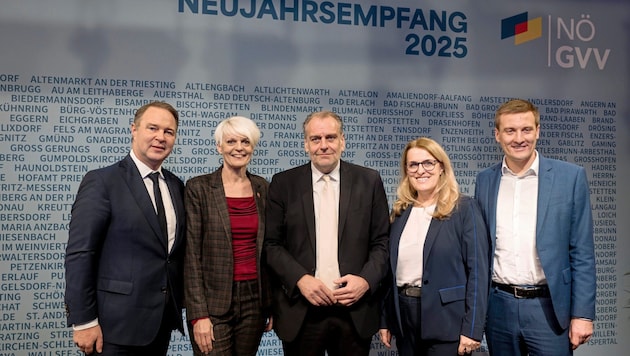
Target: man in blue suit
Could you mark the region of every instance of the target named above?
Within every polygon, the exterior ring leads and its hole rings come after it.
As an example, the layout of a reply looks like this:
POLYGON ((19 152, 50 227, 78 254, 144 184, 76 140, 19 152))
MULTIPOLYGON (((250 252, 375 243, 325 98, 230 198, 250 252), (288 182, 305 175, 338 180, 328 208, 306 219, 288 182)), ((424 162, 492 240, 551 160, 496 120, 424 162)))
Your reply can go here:
POLYGON ((589 189, 584 168, 576 165, 543 157, 535 149, 540 130, 540 117, 538 109, 528 101, 517 99, 506 102, 498 109, 495 120, 495 136, 505 155, 502 162, 479 173, 476 180, 475 195, 479 202, 492 238, 492 285, 489 301, 486 336, 491 355, 571 355, 578 346, 588 341, 592 335, 595 312, 596 279, 594 253, 592 213, 590 206, 589 189))
POLYGON ((78 348, 87 354, 95 352, 104 355, 166 355, 172 330, 178 329, 184 334, 181 315, 183 290, 181 277, 184 243, 184 230, 183 181, 160 166, 173 149, 178 123, 178 112, 170 105, 163 102, 152 102, 137 110, 131 129, 132 141, 130 153, 121 161, 111 166, 88 172, 81 183, 72 210, 65 264, 66 272, 66 289, 65 298, 68 322, 74 329, 73 339, 78 348))

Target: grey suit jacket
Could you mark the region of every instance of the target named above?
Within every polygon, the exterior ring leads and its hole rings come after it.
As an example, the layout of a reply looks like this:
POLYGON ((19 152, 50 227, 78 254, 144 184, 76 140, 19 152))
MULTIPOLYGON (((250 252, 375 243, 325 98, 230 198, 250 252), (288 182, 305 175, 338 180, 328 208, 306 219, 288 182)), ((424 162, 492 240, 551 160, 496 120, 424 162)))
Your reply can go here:
MULTIPOLYGON (((296 337, 310 304, 299 292, 297 281, 305 274, 314 275, 316 266, 316 238, 311 165, 309 163, 275 175, 270 185, 267 209, 266 233, 264 247, 267 262, 275 278, 273 294, 273 310, 275 331, 282 340, 291 341, 296 337)), ((370 337, 377 331, 379 320, 379 296, 376 295, 387 272, 388 250, 388 205, 381 178, 377 171, 341 161, 340 170, 340 188, 338 260, 341 275, 352 274, 362 276, 369 284, 370 289, 363 298, 349 309, 357 331, 363 337, 370 337)))

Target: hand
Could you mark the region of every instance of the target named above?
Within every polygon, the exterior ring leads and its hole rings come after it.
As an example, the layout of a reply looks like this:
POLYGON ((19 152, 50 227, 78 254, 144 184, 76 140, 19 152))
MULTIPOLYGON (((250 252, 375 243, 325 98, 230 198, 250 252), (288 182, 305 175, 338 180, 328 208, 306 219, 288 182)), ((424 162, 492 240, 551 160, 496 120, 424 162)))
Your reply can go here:
POLYGON ((76 346, 83 352, 87 354, 91 354, 95 351, 98 353, 102 353, 103 345, 103 338, 102 331, 99 324, 95 326, 90 328, 79 330, 74 330, 73 335, 73 340, 76 346))
POLYGON ((480 347, 480 342, 462 335, 460 335, 460 340, 458 348, 458 355, 460 355, 471 354, 472 352, 480 347))
POLYGON ((577 349, 580 345, 585 343, 589 341, 593 332, 593 323, 591 320, 587 320, 578 318, 573 318, 570 323, 569 334, 570 343, 573 350, 577 349))
POLYGON ((205 354, 209 353, 213 348, 213 342, 215 341, 213 333, 213 327, 212 323, 209 318, 204 318, 197 320, 193 327, 193 331, 194 339, 201 352, 205 354))
POLYGON ((345 306, 350 306, 359 301, 369 289, 369 284, 364 278, 354 275, 348 274, 333 281, 336 284, 344 286, 334 290, 333 294, 338 303, 345 306))
POLYGON ((389 329, 379 329, 379 335, 382 342, 387 348, 391 348, 391 341, 392 337, 391 332, 389 329))
POLYGON ((331 290, 320 280, 308 274, 307 274, 298 279, 297 286, 301 293, 312 305, 319 306, 329 306, 334 305, 337 301, 331 290))
POLYGON ((272 330, 273 326, 273 317, 271 316, 269 316, 266 322, 266 326, 265 327, 264 332, 268 332, 272 330))

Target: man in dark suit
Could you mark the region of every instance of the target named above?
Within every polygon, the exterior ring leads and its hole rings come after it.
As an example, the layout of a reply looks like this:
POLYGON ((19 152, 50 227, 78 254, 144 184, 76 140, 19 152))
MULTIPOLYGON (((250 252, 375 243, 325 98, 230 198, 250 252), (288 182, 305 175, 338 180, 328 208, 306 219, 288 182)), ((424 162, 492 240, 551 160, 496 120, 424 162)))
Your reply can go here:
POLYGON ((540 130, 540 115, 538 109, 528 101, 517 99, 503 104, 497 111, 495 122, 495 137, 505 153, 504 161, 478 173, 475 195, 479 202, 491 235, 493 256, 492 285, 489 302, 486 336, 491 355, 569 355, 580 345, 587 342, 592 335, 595 310, 596 280, 593 235, 593 226, 588 185, 584 168, 573 164, 543 157, 535 149, 540 130))
POLYGON ((345 146, 342 121, 336 113, 326 111, 309 114, 303 125, 305 140, 304 146, 312 162, 275 175, 270 185, 266 215, 266 232, 264 246, 266 261, 275 276, 273 308, 274 326, 277 334, 283 342, 284 354, 289 355, 345 355, 365 355, 369 353, 371 339, 379 325, 379 289, 388 267, 388 204, 379 172, 339 160, 345 146))
POLYGON ((166 355, 172 329, 178 329, 183 333, 181 311, 183 290, 181 277, 185 230, 184 226, 183 183, 179 178, 161 167, 162 163, 172 151, 178 125, 178 112, 170 105, 163 102, 152 102, 138 109, 131 127, 132 142, 130 154, 114 165, 88 172, 81 183, 72 210, 65 264, 66 286, 65 298, 68 322, 74 329, 73 340, 80 350, 88 354, 95 352, 105 355, 166 355))

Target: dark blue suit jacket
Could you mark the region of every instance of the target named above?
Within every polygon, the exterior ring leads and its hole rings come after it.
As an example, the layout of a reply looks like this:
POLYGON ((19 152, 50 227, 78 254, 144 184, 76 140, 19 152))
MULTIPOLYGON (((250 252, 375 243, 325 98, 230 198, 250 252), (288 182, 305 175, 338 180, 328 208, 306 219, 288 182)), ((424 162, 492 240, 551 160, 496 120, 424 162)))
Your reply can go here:
MULTIPOLYGON (((418 263, 423 263, 421 310, 421 338, 427 340, 458 341, 461 334, 476 340, 482 339, 485 322, 489 284, 489 239, 486 227, 476 202, 470 197, 462 196, 450 218, 444 220, 432 219, 425 240, 422 260, 418 257, 418 263)), ((400 238, 412 210, 410 206, 392 222, 390 234, 390 252, 391 278, 383 310, 382 327, 387 327, 396 335, 401 335, 401 319, 396 282, 396 277, 400 238)))
MULTIPOLYGON (((555 316, 562 328, 568 328, 571 317, 595 318, 596 275, 595 268, 592 216, 590 202, 590 192, 584 168, 576 165, 539 156, 539 180, 537 204, 536 248, 550 289, 555 316)), ((496 210, 502 163, 499 163, 479 173, 476 180, 475 197, 479 202, 490 232, 493 252, 496 245, 496 210)))
POLYGON ((72 210, 65 264, 66 268, 66 291, 65 296, 68 324, 82 324, 98 318, 105 341, 122 345, 146 345, 154 339, 160 326, 166 303, 165 293, 168 285, 179 316, 178 328, 183 332, 181 317, 182 295, 183 291, 181 278, 184 246, 185 214, 183 203, 183 182, 171 173, 163 169, 177 217, 176 239, 172 250, 168 254, 166 239, 162 235, 155 210, 142 178, 129 154, 125 159, 111 166, 88 172, 81 183, 72 210))

